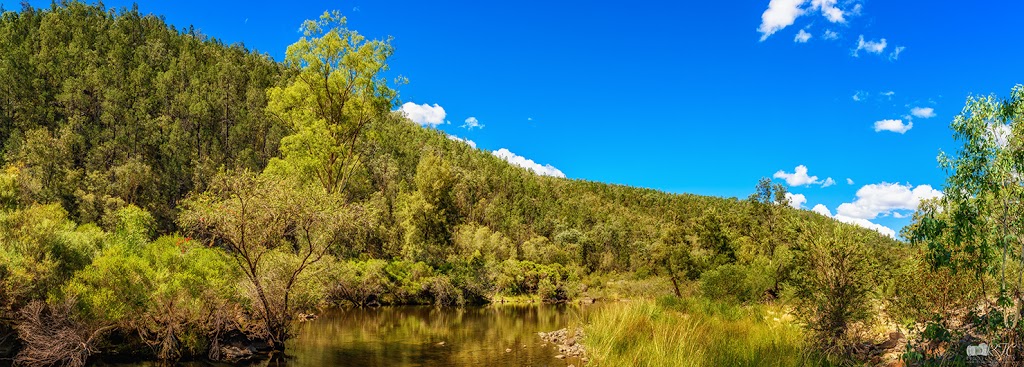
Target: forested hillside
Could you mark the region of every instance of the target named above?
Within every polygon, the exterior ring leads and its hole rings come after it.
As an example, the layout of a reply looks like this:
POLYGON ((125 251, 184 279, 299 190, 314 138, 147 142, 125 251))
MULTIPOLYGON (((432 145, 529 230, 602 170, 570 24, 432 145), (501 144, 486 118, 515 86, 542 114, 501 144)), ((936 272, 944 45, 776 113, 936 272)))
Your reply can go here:
POLYGON ((72 2, 47 8, 6 11, 0 19, 0 206, 0 344, 23 365, 82 364, 93 355, 138 353, 162 359, 203 356, 225 360, 224 347, 241 336, 263 340, 273 349, 282 349, 295 315, 329 305, 423 303, 458 305, 524 297, 554 302, 607 295, 610 280, 662 284, 659 289, 678 295, 691 283, 709 296, 747 304, 802 293, 809 302, 819 295, 813 288, 794 285, 812 271, 809 254, 827 247, 806 245, 825 232, 859 244, 854 253, 880 267, 908 251, 904 245, 879 234, 787 206, 783 186, 751 181, 751 198, 725 199, 541 176, 413 122, 393 110, 400 95, 383 76, 393 50, 388 40, 368 40, 348 28, 336 12, 304 25, 305 36, 289 48, 284 62, 209 38, 190 29, 178 30, 154 16, 72 2))

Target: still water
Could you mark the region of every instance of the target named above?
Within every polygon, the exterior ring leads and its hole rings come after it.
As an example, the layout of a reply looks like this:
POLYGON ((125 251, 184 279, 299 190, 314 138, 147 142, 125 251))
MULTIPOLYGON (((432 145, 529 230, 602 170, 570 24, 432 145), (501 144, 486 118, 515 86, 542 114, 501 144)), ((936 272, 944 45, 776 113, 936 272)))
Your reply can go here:
MULTIPOLYGON (((575 358, 555 359, 558 352, 554 345, 544 343, 536 334, 583 324, 592 312, 605 305, 495 305, 479 307, 453 308, 438 308, 427 306, 402 306, 358 309, 354 308, 332 310, 321 314, 319 318, 299 324, 296 331, 297 336, 288 343, 286 359, 258 362, 258 366, 391 366, 399 367, 468 366, 511 366, 564 367, 569 365, 582 366, 581 360, 575 358)), ((191 362, 188 367, 211 366, 210 364, 191 362)), ((131 366, 148 366, 156 364, 142 363, 131 366)))

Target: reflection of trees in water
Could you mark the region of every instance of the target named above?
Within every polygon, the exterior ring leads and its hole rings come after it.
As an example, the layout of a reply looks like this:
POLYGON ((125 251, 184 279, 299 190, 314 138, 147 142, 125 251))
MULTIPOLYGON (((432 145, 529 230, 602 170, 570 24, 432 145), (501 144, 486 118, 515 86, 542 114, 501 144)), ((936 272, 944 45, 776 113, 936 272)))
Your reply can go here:
POLYGON ((477 364, 518 366, 553 361, 555 350, 550 346, 542 347, 536 332, 553 330, 582 322, 593 306, 507 306, 495 305, 486 307, 450 308, 438 308, 427 306, 403 306, 372 309, 340 309, 324 313, 319 319, 301 325, 288 351, 292 358, 281 361, 267 361, 269 366, 285 365, 296 366, 332 365, 401 366, 455 366, 477 364), (509 347, 513 352, 504 352, 509 347))

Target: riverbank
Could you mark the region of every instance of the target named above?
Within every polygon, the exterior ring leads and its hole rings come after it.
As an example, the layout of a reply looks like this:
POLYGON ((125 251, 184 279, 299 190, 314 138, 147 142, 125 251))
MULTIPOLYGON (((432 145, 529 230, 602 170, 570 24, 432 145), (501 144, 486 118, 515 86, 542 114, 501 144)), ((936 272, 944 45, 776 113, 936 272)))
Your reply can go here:
POLYGON ((641 300, 625 303, 623 307, 607 308, 595 313, 584 329, 585 334, 584 343, 591 366, 789 366, 828 365, 826 361, 816 358, 805 342, 803 331, 781 307, 770 305, 738 306, 693 297, 683 299, 667 297, 656 300, 641 300))

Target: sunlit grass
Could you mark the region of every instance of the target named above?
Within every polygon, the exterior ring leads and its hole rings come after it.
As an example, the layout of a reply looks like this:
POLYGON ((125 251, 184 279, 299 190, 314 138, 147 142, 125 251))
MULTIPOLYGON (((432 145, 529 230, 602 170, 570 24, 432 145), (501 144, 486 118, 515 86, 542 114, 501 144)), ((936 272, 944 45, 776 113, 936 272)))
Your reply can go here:
POLYGON ((594 316, 586 327, 585 340, 592 366, 780 366, 823 365, 805 347, 804 336, 799 326, 792 323, 792 317, 773 306, 736 306, 694 298, 683 299, 663 298, 658 301, 642 300, 604 309, 594 316))

